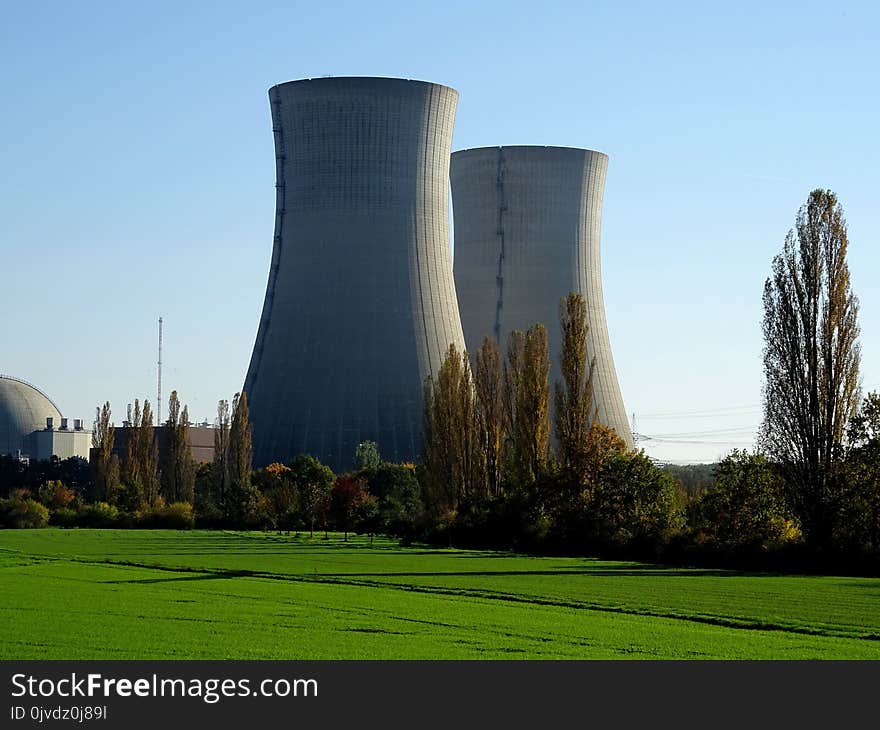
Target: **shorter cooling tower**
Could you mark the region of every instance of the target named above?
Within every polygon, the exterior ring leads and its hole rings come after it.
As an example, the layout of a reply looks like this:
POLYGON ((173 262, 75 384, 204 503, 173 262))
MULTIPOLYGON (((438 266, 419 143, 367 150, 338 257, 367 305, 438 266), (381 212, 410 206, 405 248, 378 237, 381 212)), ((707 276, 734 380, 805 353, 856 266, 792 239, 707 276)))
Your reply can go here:
POLYGON ((471 354, 479 348, 485 336, 494 336, 503 346, 511 330, 523 330, 539 322, 547 327, 550 342, 551 384, 560 378, 559 355, 561 344, 558 303, 572 291, 583 295, 587 306, 588 359, 595 358, 594 397, 599 422, 615 429, 631 449, 633 441, 614 366, 605 317, 600 268, 600 237, 602 202, 608 157, 602 153, 583 149, 531 146, 473 148, 452 154, 451 171, 455 237, 454 274, 465 341, 471 354))

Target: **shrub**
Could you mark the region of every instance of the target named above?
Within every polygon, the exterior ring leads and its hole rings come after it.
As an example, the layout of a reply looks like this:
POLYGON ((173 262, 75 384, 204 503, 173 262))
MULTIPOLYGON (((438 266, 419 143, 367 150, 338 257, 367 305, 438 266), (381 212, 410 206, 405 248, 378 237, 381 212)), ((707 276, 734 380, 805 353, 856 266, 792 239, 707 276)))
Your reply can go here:
POLYGON ((735 450, 717 466, 715 486, 707 492, 696 506, 695 541, 729 551, 763 551, 799 541, 801 537, 800 529, 784 502, 782 480, 777 470, 763 455, 735 450))
POLYGON ((137 519, 137 526, 142 528, 171 529, 185 530, 193 528, 195 522, 192 505, 187 502, 176 502, 169 505, 159 504, 140 513, 137 519))
POLYGON ((81 527, 100 528, 117 527, 121 520, 121 516, 119 511, 116 507, 104 502, 84 505, 77 510, 76 517, 76 524, 81 527))
POLYGON ((259 501, 262 506, 266 523, 278 530, 285 530, 289 531, 297 526, 299 506, 298 501, 298 492, 292 480, 292 469, 280 463, 272 463, 267 467, 254 473, 253 482, 257 487, 261 496, 259 501))
POLYGON ((48 480, 39 490, 39 501, 51 510, 69 507, 76 497, 76 492, 68 488, 60 480, 48 480))
POLYGON ((413 465, 383 462, 375 469, 367 473, 367 491, 378 499, 378 529, 410 541, 417 533, 417 526, 423 518, 423 508, 420 485, 413 465))
POLYGON ((612 544, 624 544, 634 541, 644 544, 662 544, 683 527, 684 522, 675 481, 667 472, 654 465, 644 452, 631 452, 612 456, 604 466, 601 483, 593 507, 593 513, 597 519, 597 532, 612 544))
POLYGON ((50 511, 49 524, 58 527, 72 527, 76 525, 77 511, 68 507, 60 507, 50 511))
POLYGON ((170 529, 192 529, 194 525, 194 519, 193 508, 191 504, 187 502, 174 502, 162 508, 161 515, 163 523, 163 527, 170 529))
POLYGON ((433 525, 429 533, 432 542, 447 542, 450 547, 453 545, 453 534, 458 514, 456 510, 444 510, 436 517, 433 525))
POLYGON ((201 495, 197 491, 196 495, 194 508, 196 524, 200 528, 216 529, 225 526, 222 510, 217 505, 209 496, 201 495))
POLYGON ((49 512, 47 508, 35 500, 28 498, 13 497, 9 499, 0 500, 0 526, 8 528, 25 529, 41 528, 48 526, 49 512))
POLYGON ((256 489, 252 488, 248 493, 243 512, 243 526, 245 529, 258 530, 264 530, 271 529, 275 522, 271 509, 271 505, 270 500, 256 489))

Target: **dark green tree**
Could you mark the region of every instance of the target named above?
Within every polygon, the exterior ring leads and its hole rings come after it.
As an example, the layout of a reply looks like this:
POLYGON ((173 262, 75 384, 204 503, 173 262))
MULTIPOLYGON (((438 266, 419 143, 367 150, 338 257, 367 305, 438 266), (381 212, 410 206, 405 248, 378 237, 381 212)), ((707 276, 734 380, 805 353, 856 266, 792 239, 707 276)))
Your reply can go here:
POLYGON ((851 551, 864 552, 874 555, 880 554, 880 393, 872 392, 866 396, 857 415, 851 420, 848 432, 849 446, 846 459, 846 486, 836 537, 840 546, 851 551))
POLYGON ((378 524, 376 528, 409 541, 414 538, 423 515, 423 507, 420 487, 415 468, 411 465, 384 463, 368 475, 367 491, 377 499, 378 524))
POLYGON ((277 462, 269 465, 265 468, 255 471, 252 476, 252 481, 255 487, 265 499, 265 506, 270 525, 280 532, 284 530, 288 533, 299 526, 300 518, 298 496, 296 488, 292 480, 290 467, 277 462))
POLYGON ((323 520, 328 510, 331 490, 335 481, 335 476, 330 468, 311 456, 306 454, 296 457, 289 465, 291 472, 291 479, 297 490, 299 506, 313 538, 315 525, 323 520))
POLYGON ((194 511, 196 520, 201 526, 212 527, 220 527, 223 523, 223 514, 217 499, 217 465, 214 461, 197 465, 194 483, 194 511))
POLYGON ((728 551, 762 550, 797 541, 800 537, 800 530, 796 520, 787 506, 784 494, 784 482, 780 470, 761 454, 734 450, 717 465, 714 484, 703 496, 698 504, 695 528, 699 542, 705 542, 728 551))
POLYGON ((603 542, 620 545, 635 544, 661 544, 682 528, 684 523, 680 494, 673 478, 666 472, 658 467, 642 452, 628 452, 624 449, 612 453, 603 465, 601 479, 589 507, 590 518, 595 526, 597 535, 603 542))
POLYGON ((381 461, 378 446, 374 441, 366 441, 359 444, 356 450, 355 461, 357 470, 372 470, 377 469, 381 461))
MULTIPOLYGON (((602 496, 602 489, 608 476, 609 464, 627 454, 626 444, 612 428, 594 422, 585 435, 584 442, 580 447, 576 474, 572 469, 564 469, 541 480, 540 498, 552 516, 552 522, 564 541, 572 543, 579 532, 597 539, 606 541, 621 526, 629 512, 621 512, 619 517, 611 517, 612 501, 621 498, 621 486, 614 486, 602 496), (612 499, 611 494, 617 495, 612 499)), ((620 473, 622 462, 618 462, 615 474, 620 473)))

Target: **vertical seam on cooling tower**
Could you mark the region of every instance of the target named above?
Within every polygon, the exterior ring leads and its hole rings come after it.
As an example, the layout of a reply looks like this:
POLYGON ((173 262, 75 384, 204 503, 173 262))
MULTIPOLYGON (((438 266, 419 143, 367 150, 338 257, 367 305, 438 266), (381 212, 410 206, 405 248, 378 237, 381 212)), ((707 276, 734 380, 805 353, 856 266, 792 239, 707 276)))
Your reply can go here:
POLYGON ((495 336, 496 342, 501 343, 501 318, 503 307, 503 268, 505 256, 504 214, 506 210, 506 205, 504 185, 504 177, 505 169, 504 164, 503 147, 498 146, 496 181, 496 187, 498 203, 498 218, 496 232, 498 239, 499 249, 496 278, 496 284, 497 292, 495 321, 493 329, 495 336))
POLYGON ((263 315, 259 328, 255 349, 254 366, 251 370, 250 383, 245 384, 246 393, 252 386, 260 369, 266 335, 268 330, 274 304, 276 283, 281 261, 284 217, 286 213, 286 177, 285 172, 286 152, 282 121, 280 92, 275 87, 270 92, 270 105, 276 149, 276 190, 281 194, 276 196, 276 211, 275 232, 273 242, 273 251, 263 315))

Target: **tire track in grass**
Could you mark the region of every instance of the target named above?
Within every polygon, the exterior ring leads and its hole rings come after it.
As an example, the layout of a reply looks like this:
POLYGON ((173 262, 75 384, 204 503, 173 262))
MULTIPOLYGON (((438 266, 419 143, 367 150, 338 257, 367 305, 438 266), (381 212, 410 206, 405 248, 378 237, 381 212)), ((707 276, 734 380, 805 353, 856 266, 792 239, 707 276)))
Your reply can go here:
MULTIPOLYGON (((128 561, 87 559, 83 558, 57 558, 57 561, 139 568, 171 573, 193 574, 203 576, 194 580, 215 577, 219 579, 254 578, 286 582, 353 586, 391 589, 431 595, 439 595, 502 601, 512 603, 582 610, 683 621, 741 630, 771 631, 809 636, 855 639, 867 641, 880 641, 880 634, 864 633, 789 625, 784 623, 706 614, 688 614, 616 605, 526 596, 474 588, 449 588, 441 586, 424 586, 386 581, 346 578, 341 576, 279 574, 266 571, 240 569, 230 570, 219 568, 194 568, 128 561)), ((162 579, 139 580, 116 581, 116 583, 159 583, 162 579)), ((167 580, 182 580, 182 577, 167 580)))

